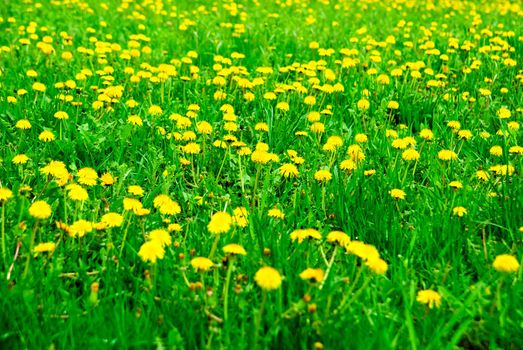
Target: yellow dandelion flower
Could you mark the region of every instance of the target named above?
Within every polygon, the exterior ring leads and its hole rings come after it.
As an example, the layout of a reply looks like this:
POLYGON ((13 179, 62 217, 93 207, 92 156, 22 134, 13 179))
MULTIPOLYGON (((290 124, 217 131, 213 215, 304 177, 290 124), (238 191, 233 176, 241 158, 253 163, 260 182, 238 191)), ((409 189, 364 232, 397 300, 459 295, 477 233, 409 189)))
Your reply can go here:
POLYGON ((20 154, 13 157, 12 162, 13 164, 22 165, 20 164, 24 164, 30 159, 25 154, 20 154))
POLYGON ((91 232, 93 230, 93 226, 91 222, 82 219, 76 221, 71 225, 69 227, 69 232, 68 232, 71 237, 82 237, 87 233, 91 232))
POLYGON ((401 200, 405 199, 406 194, 403 190, 399 189, 393 189, 389 191, 390 196, 393 198, 397 199, 401 199, 401 200))
POLYGON ((303 280, 309 280, 312 282, 322 282, 324 278, 324 274, 323 270, 319 269, 308 268, 306 269, 300 273, 299 277, 303 280))
POLYGON ((130 185, 127 190, 129 194, 135 195, 139 197, 141 197, 144 195, 144 191, 141 186, 135 185, 130 185))
POLYGON ((110 173, 104 173, 100 178, 100 180, 104 186, 110 186, 114 184, 116 180, 110 173))
POLYGON ((346 248, 347 252, 356 256, 364 260, 376 259, 380 257, 378 250, 372 245, 359 241, 350 241, 346 248))
POLYGON ((154 240, 150 240, 142 244, 139 250, 138 255, 144 262, 156 263, 158 259, 163 259, 165 252, 164 248, 162 246, 159 242, 154 240))
POLYGON ((113 227, 120 227, 123 223, 123 216, 117 213, 111 212, 102 216, 101 221, 102 223, 106 225, 106 227, 112 228, 113 227))
POLYGON ((31 128, 32 126, 28 119, 22 119, 16 122, 15 126, 17 129, 26 130, 31 128))
POLYGON ((254 279, 258 286, 264 290, 269 291, 278 289, 281 286, 282 280, 280 273, 275 269, 271 267, 266 266, 259 269, 255 274, 254 279))
POLYGON ((84 188, 77 184, 71 184, 66 187, 66 188, 68 192, 68 197, 73 200, 76 201, 85 201, 89 199, 88 193, 84 188))
POLYGON ((462 183, 459 181, 453 181, 449 183, 449 187, 451 187, 455 189, 462 189, 463 187, 462 183))
POLYGON ((210 233, 216 234, 225 233, 229 231, 231 227, 232 223, 232 219, 231 215, 225 212, 218 212, 214 214, 213 214, 209 223, 207 227, 210 233))
POLYGON ((52 252, 55 250, 56 246, 57 245, 53 242, 47 242, 43 243, 40 243, 33 248, 33 252, 37 253, 52 252))
POLYGON ((33 252, 37 253, 41 253, 52 252, 56 249, 56 243, 52 242, 48 242, 44 243, 40 243, 36 245, 37 246, 33 248, 33 252))
POLYGON ((244 207, 238 207, 233 210, 233 224, 240 227, 246 227, 248 224, 248 213, 246 208, 244 207))
POLYGON ((420 158, 420 153, 416 150, 412 148, 410 148, 403 151, 402 155, 402 159, 407 160, 405 161, 419 160, 420 158))
POLYGON ((46 142, 50 142, 54 140, 55 140, 55 135, 50 131, 46 130, 42 132, 38 135, 39 140, 46 142))
POLYGON ((0 202, 5 202, 13 197, 13 194, 11 190, 7 188, 1 188, 0 186, 0 202))
POLYGON ((285 217, 285 215, 280 209, 276 208, 273 208, 268 211, 268 216, 273 218, 282 219, 282 221, 285 217))
POLYGON ((450 150, 442 150, 438 152, 438 159, 446 161, 455 160, 457 159, 457 155, 454 151, 450 150))
POLYGON ((463 206, 453 207, 453 215, 455 216, 462 217, 466 215, 468 213, 466 208, 462 207, 463 206))
POLYGON ((29 208, 29 214, 33 217, 37 219, 46 219, 50 217, 52 213, 51 206, 46 202, 42 200, 38 200, 40 201, 34 201, 29 208))
POLYGON ((78 182, 83 185, 90 186, 95 186, 97 182, 98 176, 95 170, 91 168, 83 168, 77 171, 78 182))
POLYGON ((62 111, 57 111, 54 115, 55 118, 61 120, 65 120, 69 119, 69 115, 66 112, 62 111))
POLYGON ((505 107, 501 107, 497 112, 498 117, 501 119, 507 119, 511 117, 511 111, 505 107))
POLYGON ((496 257, 493 263, 493 267, 498 271, 503 272, 517 272, 519 269, 520 265, 518 261, 514 256, 507 254, 503 254, 496 256, 496 257))
POLYGON ((299 172, 297 167, 294 164, 290 163, 285 163, 287 164, 283 164, 279 169, 280 175, 281 175, 286 178, 295 178, 299 176, 299 172))
POLYGON ((435 308, 433 307, 439 308, 441 304, 441 297, 439 293, 435 291, 431 290, 420 290, 422 291, 418 291, 416 299, 419 303, 428 305, 429 309, 435 308))
POLYGON ((386 273, 388 269, 388 265, 383 259, 374 257, 369 259, 365 262, 365 265, 375 273, 381 275, 385 274, 386 273))
POLYGON ((336 243, 342 247, 346 247, 350 242, 350 237, 345 233, 341 231, 332 231, 328 233, 327 237, 327 241, 331 243, 336 243))
POLYGON ((329 182, 332 178, 332 174, 329 170, 323 169, 315 172, 314 177, 318 182, 329 182))
POLYGON ((247 254, 245 250, 241 245, 232 243, 234 244, 229 244, 225 246, 222 248, 224 253, 234 255, 245 255, 247 254))
POLYGON ((198 272, 204 272, 208 271, 213 267, 214 263, 210 259, 203 257, 194 257, 190 262, 191 266, 198 272))
POLYGON ((157 242, 163 247, 171 245, 172 241, 171 237, 167 231, 163 229, 156 229, 151 231, 150 231, 147 237, 147 239, 153 241, 153 240, 157 242))

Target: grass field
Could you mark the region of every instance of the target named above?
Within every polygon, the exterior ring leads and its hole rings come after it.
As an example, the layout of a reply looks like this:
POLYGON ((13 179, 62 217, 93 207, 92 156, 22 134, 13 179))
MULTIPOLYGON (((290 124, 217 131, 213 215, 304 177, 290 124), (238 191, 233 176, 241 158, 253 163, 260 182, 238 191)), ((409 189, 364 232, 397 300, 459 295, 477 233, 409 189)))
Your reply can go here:
POLYGON ((234 349, 523 349, 523 135, 523 6, 519 1, 385 0, 247 0, 243 1, 99 0, 0 0, 0 207, 1 211, 0 302, 0 347, 4 349, 182 349, 187 348, 234 349))

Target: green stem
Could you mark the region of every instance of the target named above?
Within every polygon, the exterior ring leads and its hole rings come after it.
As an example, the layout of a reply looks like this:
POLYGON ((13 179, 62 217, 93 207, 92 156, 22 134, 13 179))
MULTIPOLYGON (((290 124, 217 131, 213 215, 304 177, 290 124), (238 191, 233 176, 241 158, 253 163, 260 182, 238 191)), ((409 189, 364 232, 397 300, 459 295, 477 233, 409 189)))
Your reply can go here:
POLYGON ((6 249, 5 230, 5 204, 2 205, 1 215, 1 219, 2 223, 1 225, 2 253, 3 261, 5 266, 7 266, 6 259, 6 249))
POLYGON ((31 236, 30 244, 29 249, 28 255, 26 261, 25 269, 24 271, 23 278, 25 278, 26 277, 29 270, 29 267, 32 254, 33 251, 35 238, 37 229, 38 229, 39 222, 38 219, 35 223, 31 236))
POLYGON ((228 147, 223 158, 218 173, 216 177, 216 180, 217 182, 220 177, 221 172, 224 166, 225 161, 227 158, 229 150, 229 148, 228 147))
POLYGON ((229 264, 227 273, 226 277, 226 281, 224 287, 223 296, 224 294, 224 321, 227 321, 228 317, 228 295, 230 282, 232 274, 233 267, 234 261, 234 257, 230 256, 229 264))
POLYGON ((252 203, 251 207, 254 208, 255 204, 256 192, 260 175, 261 171, 261 165, 258 165, 254 184, 253 188, 252 197, 252 203))
POLYGON ((215 252, 216 251, 220 236, 221 235, 217 234, 215 235, 215 239, 214 241, 209 255, 209 259, 213 259, 212 258, 215 252))
POLYGON ((326 272, 319 288, 321 290, 323 287, 328 277, 335 259, 337 251, 337 246, 335 246, 330 260, 328 263, 326 272))
POLYGON ((259 334, 261 323, 263 316, 264 308, 266 301, 267 297, 267 293, 264 289, 262 292, 262 300, 261 302, 259 311, 256 318, 254 339, 254 343, 252 348, 258 349, 261 348, 258 344, 259 334))
MULTIPOLYGON (((121 260, 122 255, 125 245, 128 232, 128 230, 132 220, 132 218, 133 217, 129 216, 129 219, 126 228, 124 232, 122 243, 120 250, 120 254, 119 255, 121 260)), ((132 214, 128 214, 130 215, 132 214)))
POLYGON ((241 155, 238 155, 239 168, 240 180, 241 187, 242 191, 242 197, 245 191, 244 186, 243 175, 242 166, 241 155))

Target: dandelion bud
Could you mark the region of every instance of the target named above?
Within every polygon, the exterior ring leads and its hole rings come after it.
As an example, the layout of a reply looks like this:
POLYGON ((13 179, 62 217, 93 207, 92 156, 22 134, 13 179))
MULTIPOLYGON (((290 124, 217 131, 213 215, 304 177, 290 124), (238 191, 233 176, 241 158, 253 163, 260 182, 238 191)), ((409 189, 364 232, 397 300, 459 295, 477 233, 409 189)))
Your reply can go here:
POLYGON ((96 306, 98 303, 98 302, 99 282, 93 282, 91 285, 90 290, 91 290, 89 298, 89 301, 92 307, 96 306))
POLYGON ((317 310, 317 305, 313 303, 311 304, 309 304, 308 307, 308 312, 311 313, 315 313, 317 310))

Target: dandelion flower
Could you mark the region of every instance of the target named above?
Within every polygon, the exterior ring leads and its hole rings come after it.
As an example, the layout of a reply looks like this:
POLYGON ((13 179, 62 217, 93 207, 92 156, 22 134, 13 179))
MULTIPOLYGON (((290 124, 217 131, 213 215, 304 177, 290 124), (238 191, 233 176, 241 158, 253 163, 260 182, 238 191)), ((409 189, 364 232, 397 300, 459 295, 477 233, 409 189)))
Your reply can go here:
POLYGON ((42 200, 40 200, 31 204, 29 208, 29 214, 33 217, 37 219, 46 219, 50 217, 52 213, 51 208, 51 206, 46 202, 42 200))
POLYGON ((501 119, 507 119, 511 117, 511 111, 505 107, 501 107, 497 112, 498 117, 501 119))
POLYGON ((463 187, 462 183, 459 181, 453 181, 449 183, 449 187, 451 187, 455 189, 462 189, 463 187))
POLYGON ((328 170, 319 170, 315 172, 314 177, 317 181, 322 182, 327 182, 331 180, 332 178, 332 173, 328 170))
POLYGON ((429 129, 424 129, 420 131, 420 137, 427 141, 432 140, 434 136, 432 131, 429 129))
POLYGON ((68 191, 68 197, 73 200, 76 201, 84 201, 88 200, 88 193, 84 188, 77 184, 72 184, 65 187, 68 191))
POLYGON ((346 248, 347 252, 356 256, 364 260, 376 259, 380 257, 379 253, 375 246, 359 241, 350 241, 346 248))
POLYGON ((455 160, 457 159, 457 155, 454 151, 450 150, 442 150, 438 152, 438 158, 441 160, 447 161, 451 160, 455 160))
POLYGON ((98 176, 95 170, 91 168, 83 168, 77 171, 78 182, 83 185, 90 186, 95 186, 97 182, 98 176))
POLYGON ((148 240, 155 241, 158 243, 163 247, 171 245, 172 241, 171 237, 167 231, 163 229, 156 229, 149 232, 148 237, 147 235, 148 240))
POLYGON ((313 282, 322 282, 324 278, 324 274, 323 270, 319 269, 308 268, 306 269, 300 273, 299 277, 304 280, 309 280, 313 282))
POLYGON ((322 237, 320 232, 314 229, 309 228, 307 229, 298 229, 293 231, 290 236, 292 241, 298 240, 298 243, 302 243, 305 239, 310 238, 318 240, 320 240, 322 237))
POLYGON ((232 218, 233 220, 233 224, 240 227, 246 227, 248 224, 248 213, 246 208, 244 207, 238 207, 234 209, 232 218))
POLYGON ((287 164, 284 164, 279 168, 280 174, 281 175, 286 178, 295 178, 299 176, 299 172, 297 167, 293 164, 289 163, 285 163, 287 164))
POLYGON ((370 103, 367 99, 363 98, 357 102, 357 105, 358 109, 363 110, 368 110, 370 107, 370 103))
POLYGON ((0 188, 0 202, 5 202, 13 197, 13 194, 11 190, 6 188, 0 188))
POLYGON ((381 275, 385 274, 386 273, 388 269, 388 265, 383 259, 374 257, 369 259, 365 262, 365 265, 375 273, 381 275))
POLYGON ((327 237, 327 241, 331 243, 336 243, 341 246, 344 247, 350 242, 350 237, 345 233, 341 231, 332 231, 328 233, 327 237))
POLYGON ((144 191, 141 186, 136 185, 132 185, 128 187, 128 192, 131 194, 135 195, 139 197, 141 197, 144 195, 144 191))
POLYGON ((30 159, 24 154, 20 154, 13 157, 12 162, 14 164, 19 164, 17 165, 24 164, 30 159))
POLYGON ((397 199, 401 199, 401 200, 405 199, 406 194, 403 190, 397 189, 393 189, 389 191, 390 196, 393 198, 397 199))
POLYGON ((517 272, 520 266, 519 262, 518 261, 514 256, 507 254, 503 254, 496 256, 496 257, 493 263, 494 270, 495 269, 501 272, 517 272))
POLYGON ((194 257, 190 262, 191 266, 198 272, 204 272, 208 271, 213 267, 214 263, 210 259, 203 257, 194 257))
POLYGON ((59 111, 54 114, 54 116, 55 118, 61 120, 65 120, 69 119, 69 115, 65 112, 63 111, 59 111))
POLYGON ((116 180, 110 173, 104 173, 100 178, 101 183, 105 186, 110 186, 114 184, 116 180))
POLYGON ((50 131, 46 130, 42 132, 41 132, 38 137, 40 141, 49 142, 55 140, 55 135, 50 131))
POLYGON ((453 207, 453 215, 455 216, 462 217, 468 213, 466 208, 462 207, 463 206, 453 207))
POLYGON ((119 227, 122 225, 123 221, 123 216, 117 213, 110 212, 102 216, 101 221, 103 223, 108 227, 110 228, 115 227, 119 227))
POLYGON ((164 249, 160 243, 154 240, 149 240, 151 241, 146 242, 141 246, 139 250, 138 255, 144 262, 156 263, 157 259, 163 259, 165 253, 164 249))
POLYGON ((91 222, 81 219, 82 220, 78 220, 71 225, 69 227, 69 235, 72 237, 82 237, 87 233, 91 232, 93 230, 93 226, 91 222))
POLYGON ((254 279, 259 287, 267 291, 276 290, 281 286, 282 280, 280 273, 275 269, 271 267, 266 266, 259 269, 256 273, 254 279))
POLYGON ((36 253, 51 252, 55 251, 56 245, 54 242, 47 242, 45 243, 40 243, 34 247, 33 251, 36 253))
POLYGON ((245 255, 247 254, 245 250, 241 245, 237 244, 228 244, 222 248, 224 252, 224 253, 234 255, 245 255))
POLYGON ((22 119, 16 122, 15 126, 17 129, 26 130, 31 128, 32 126, 28 119, 22 119))
POLYGON ((441 304, 441 297, 439 293, 435 291, 431 290, 420 290, 422 291, 418 291, 416 299, 418 303, 429 305, 427 306, 431 309, 435 307, 439 308, 441 304))
POLYGON ((210 233, 217 234, 228 232, 230 230, 232 223, 232 218, 229 213, 223 212, 218 212, 214 214, 213 215, 207 227, 210 233))
POLYGON ((268 211, 268 216, 274 218, 280 219, 284 219, 285 218, 285 214, 279 209, 277 208, 273 208, 268 211))
POLYGON ((410 148, 403 151, 402 155, 402 159, 407 161, 418 160, 419 160, 420 156, 420 153, 416 150, 412 148, 410 148))

